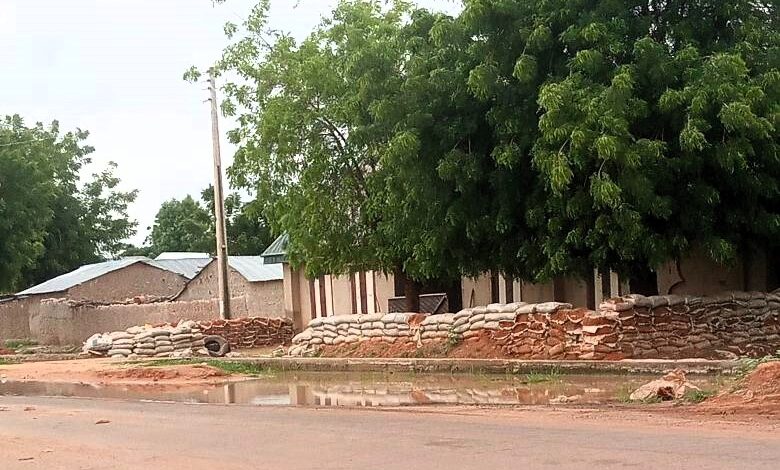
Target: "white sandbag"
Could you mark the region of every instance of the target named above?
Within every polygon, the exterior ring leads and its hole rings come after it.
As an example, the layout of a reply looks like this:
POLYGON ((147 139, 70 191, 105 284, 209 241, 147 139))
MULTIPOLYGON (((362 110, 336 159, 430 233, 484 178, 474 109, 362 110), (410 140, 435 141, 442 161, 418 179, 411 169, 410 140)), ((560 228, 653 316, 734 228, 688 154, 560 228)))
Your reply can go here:
POLYGON ((126 332, 122 331, 117 331, 110 333, 109 336, 113 341, 120 340, 133 339, 135 335, 132 335, 126 332))
POLYGON ((103 352, 108 351, 112 346, 113 341, 108 335, 100 334, 94 334, 88 338, 84 345, 83 350, 86 352, 90 351, 103 352))
POLYGON ((112 349, 108 351, 108 355, 110 356, 117 355, 121 355, 125 356, 129 355, 134 352, 133 351, 129 349, 112 349))

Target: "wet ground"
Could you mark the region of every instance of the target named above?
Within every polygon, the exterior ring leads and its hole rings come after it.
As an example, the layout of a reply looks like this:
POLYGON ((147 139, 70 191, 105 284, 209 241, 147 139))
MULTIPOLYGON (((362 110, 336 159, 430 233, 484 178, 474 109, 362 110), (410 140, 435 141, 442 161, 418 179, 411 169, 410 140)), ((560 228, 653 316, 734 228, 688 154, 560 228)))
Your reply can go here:
MULTIPOLYGON (((436 405, 533 405, 568 404, 591 405, 621 402, 636 388, 655 377, 636 375, 565 375, 545 374, 521 376, 419 375, 408 375, 317 373, 299 374, 281 373, 260 378, 224 383, 171 385, 163 383, 123 384, 0 380, 0 395, 96 398, 114 398, 134 400, 218 404, 240 404, 260 406, 288 405, 327 407, 382 407, 436 405)), ((717 376, 692 377, 692 381, 705 390, 715 389, 723 381, 717 376)))
POLYGON ((776 423, 724 422, 718 417, 682 414, 674 407, 665 412, 650 412, 644 407, 495 407, 449 406, 386 408, 335 408, 189 405, 184 403, 149 403, 121 400, 0 396, 0 470, 129 469, 248 470, 252 469, 309 470, 380 469, 386 470, 539 469, 776 469, 780 456, 780 435, 776 423))

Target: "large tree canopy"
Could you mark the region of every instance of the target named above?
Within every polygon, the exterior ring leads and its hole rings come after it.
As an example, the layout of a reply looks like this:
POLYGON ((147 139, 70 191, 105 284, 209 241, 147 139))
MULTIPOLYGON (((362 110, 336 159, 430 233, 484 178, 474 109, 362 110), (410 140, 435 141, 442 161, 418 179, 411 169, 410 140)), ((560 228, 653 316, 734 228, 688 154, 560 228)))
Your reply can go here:
MULTIPOLYGON (((201 192, 202 203, 188 195, 180 200, 174 199, 164 202, 156 214, 154 225, 146 241, 147 245, 140 247, 125 246, 124 256, 139 255, 154 257, 163 252, 191 252, 214 253, 216 249, 213 187, 209 186, 201 192)), ((226 229, 228 242, 228 252, 232 255, 259 255, 273 240, 270 229, 256 202, 243 203, 238 193, 232 193, 225 200, 226 229)))
POLYGON ((127 206, 135 199, 136 191, 124 192, 117 189, 120 180, 113 176, 114 164, 79 185, 79 171, 90 162, 89 154, 95 149, 83 143, 89 133, 79 130, 61 135, 57 121, 46 127, 40 123, 28 128, 19 116, 7 116, 0 123, 0 292, 14 290, 25 285, 38 283, 87 263, 93 262, 115 255, 121 246, 120 241, 134 234, 135 224, 127 218, 127 206))
POLYGON ((544 280, 560 274, 586 274, 596 267, 627 271, 681 257, 699 245, 717 262, 730 262, 742 251, 776 247, 780 238, 780 167, 776 144, 780 110, 780 36, 775 3, 750 0, 719 2, 677 0, 465 0, 463 12, 455 18, 416 9, 403 2, 345 1, 304 41, 266 31, 267 2, 261 2, 242 26, 226 25, 231 42, 214 69, 240 78, 225 85, 224 113, 237 116, 238 126, 229 136, 239 147, 230 175, 234 184, 257 191, 275 228, 290 232, 292 262, 306 262, 310 273, 400 268, 414 279, 423 280, 495 269, 525 279, 544 280))
POLYGON ((729 2, 577 0, 535 1, 472 0, 462 13, 483 62, 471 73, 475 95, 491 103, 492 124, 499 138, 495 152, 534 167, 540 179, 531 190, 525 219, 538 238, 538 272, 546 276, 574 272, 585 273, 594 266, 628 270, 637 263, 652 266, 683 255, 695 245, 702 245, 713 259, 722 262, 732 261, 738 251, 775 244, 780 234, 777 139, 780 36, 774 3, 739 0, 729 2))

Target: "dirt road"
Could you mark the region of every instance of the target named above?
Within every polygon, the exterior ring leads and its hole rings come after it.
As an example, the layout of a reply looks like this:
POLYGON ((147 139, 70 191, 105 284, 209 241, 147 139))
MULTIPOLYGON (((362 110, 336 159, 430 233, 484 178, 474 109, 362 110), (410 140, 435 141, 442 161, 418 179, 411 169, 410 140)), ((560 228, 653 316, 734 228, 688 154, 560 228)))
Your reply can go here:
POLYGON ((194 469, 461 469, 574 468, 775 469, 780 459, 780 438, 777 421, 729 423, 710 417, 694 418, 634 411, 606 411, 538 408, 530 409, 429 408, 395 411, 333 409, 282 408, 130 402, 124 401, 57 398, 0 397, 0 468, 5 470, 26 469, 135 469, 139 468, 194 469))

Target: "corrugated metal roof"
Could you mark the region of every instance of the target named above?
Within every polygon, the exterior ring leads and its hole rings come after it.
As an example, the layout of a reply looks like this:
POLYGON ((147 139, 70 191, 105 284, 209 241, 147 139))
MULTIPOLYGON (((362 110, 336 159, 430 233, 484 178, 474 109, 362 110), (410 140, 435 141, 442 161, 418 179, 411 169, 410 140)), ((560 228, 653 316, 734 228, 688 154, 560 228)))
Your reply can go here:
POLYGON ((163 269, 177 273, 182 275, 188 279, 192 279, 198 275, 211 261, 211 258, 207 257, 205 258, 177 259, 156 259, 152 261, 150 259, 149 264, 159 267, 163 269))
POLYGON ((283 268, 281 263, 265 264, 263 256, 229 256, 229 263, 230 267, 236 270, 249 282, 255 282, 283 280, 283 268))
POLYGON ((163 252, 156 257, 154 261, 165 260, 170 260, 193 259, 210 259, 211 257, 209 253, 187 252, 163 252))
POLYGON ((287 247, 289 243, 289 236, 287 233, 283 233, 267 247, 261 256, 269 262, 274 264, 286 261, 287 247))
POLYGON ((54 278, 20 292, 16 295, 46 294, 65 291, 71 288, 136 263, 144 263, 162 270, 176 273, 183 276, 189 280, 195 277, 212 260, 208 258, 153 260, 140 256, 134 256, 117 260, 85 265, 73 271, 54 278))
POLYGON ((146 262, 147 259, 134 257, 125 259, 115 260, 92 264, 82 266, 75 270, 49 280, 18 293, 18 295, 45 294, 65 291, 70 288, 114 271, 139 262, 146 262))

